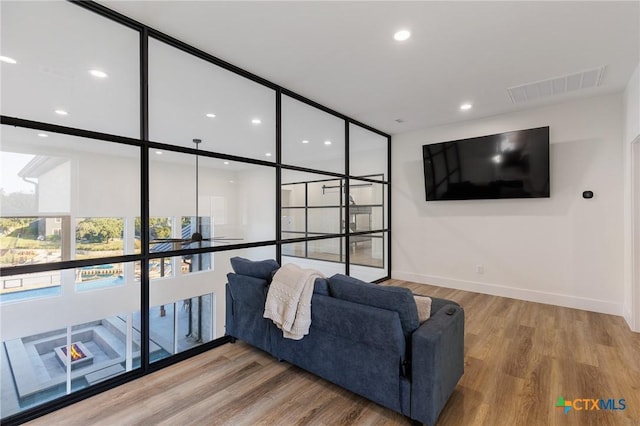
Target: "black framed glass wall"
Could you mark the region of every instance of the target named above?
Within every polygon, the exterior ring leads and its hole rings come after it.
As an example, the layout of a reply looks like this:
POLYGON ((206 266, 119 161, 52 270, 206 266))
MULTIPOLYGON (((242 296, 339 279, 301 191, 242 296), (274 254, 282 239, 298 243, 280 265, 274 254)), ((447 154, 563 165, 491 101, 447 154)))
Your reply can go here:
POLYGON ((31 129, 2 125, 0 130, 3 141, 1 151, 3 194, 0 223, 2 234, 0 305, 2 312, 2 416, 8 416, 139 368, 141 353, 141 330, 134 322, 134 317, 140 313, 141 299, 138 265, 130 260, 141 245, 134 232, 135 219, 140 213, 140 147, 78 137, 49 131, 45 133, 31 129))
POLYGON ((2 62, 1 136, 0 279, 2 398, 2 423, 20 422, 224 343, 225 286, 232 256, 293 262, 321 270, 324 274, 346 273, 371 281, 389 277, 389 136, 324 107, 94 3, 46 2, 2 2, 2 55, 11 59, 2 62))
POLYGON ((349 230, 352 234, 349 240, 350 249, 352 253, 350 275, 369 282, 390 276, 389 259, 390 205, 389 138, 354 123, 349 123, 349 168, 351 177, 349 181, 349 230))
POLYGON ((326 274, 345 273, 367 281, 375 281, 389 277, 389 138, 321 107, 294 97, 282 96, 282 155, 283 169, 281 179, 281 234, 283 240, 305 237, 306 241, 291 242, 282 248, 283 261, 291 262, 321 270, 326 274))
POLYGON ((4 420, 82 391, 107 380, 116 380, 140 368, 142 352, 142 331, 134 326, 134 316, 140 312, 142 302, 140 284, 136 279, 136 250, 141 247, 133 232, 135 218, 141 214, 141 143, 121 144, 94 134, 89 137, 75 136, 63 129, 84 129, 123 137, 139 137, 140 122, 140 33, 67 2, 4 2, 2 6, 2 96, 0 104, 3 121, 1 128, 2 196, 0 215, 1 288, 0 296, 2 348, 0 355, 2 388, 1 415, 4 420), (5 124, 4 116, 43 124, 35 126, 12 127, 5 124))

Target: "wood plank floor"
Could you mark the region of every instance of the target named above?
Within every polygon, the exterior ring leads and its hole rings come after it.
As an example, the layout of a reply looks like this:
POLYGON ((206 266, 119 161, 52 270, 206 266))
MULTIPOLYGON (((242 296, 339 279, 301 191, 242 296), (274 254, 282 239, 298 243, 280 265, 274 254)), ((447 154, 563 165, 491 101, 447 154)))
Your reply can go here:
MULTIPOLYGON (((447 298, 460 302, 466 313, 465 354, 465 373, 438 420, 437 426, 479 425, 501 426, 542 425, 565 426, 640 425, 640 334, 632 333, 620 317, 392 280, 388 284, 405 286, 420 294, 447 298), (623 411, 571 411, 566 414, 554 406, 560 395, 569 400, 581 398, 625 398, 627 408, 623 411)), ((270 356, 243 343, 226 345, 33 421, 31 425, 358 425, 410 425, 408 419, 288 364, 278 362, 270 356)))

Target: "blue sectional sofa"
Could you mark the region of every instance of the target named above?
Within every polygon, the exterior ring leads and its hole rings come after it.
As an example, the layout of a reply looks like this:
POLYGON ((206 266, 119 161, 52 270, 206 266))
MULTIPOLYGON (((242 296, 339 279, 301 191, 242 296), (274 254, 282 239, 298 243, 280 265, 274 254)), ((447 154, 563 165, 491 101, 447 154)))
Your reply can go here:
POLYGON ((284 339, 281 331, 269 320, 262 317, 270 279, 279 266, 274 260, 256 262, 234 257, 231 262, 235 272, 229 274, 226 289, 226 333, 234 339, 239 339, 347 389, 423 424, 433 426, 463 373, 464 365, 464 311, 456 302, 432 297, 431 317, 420 325, 415 301, 410 289, 372 284, 343 275, 335 275, 327 279, 316 279, 311 307, 312 321, 309 334, 301 340, 284 339))

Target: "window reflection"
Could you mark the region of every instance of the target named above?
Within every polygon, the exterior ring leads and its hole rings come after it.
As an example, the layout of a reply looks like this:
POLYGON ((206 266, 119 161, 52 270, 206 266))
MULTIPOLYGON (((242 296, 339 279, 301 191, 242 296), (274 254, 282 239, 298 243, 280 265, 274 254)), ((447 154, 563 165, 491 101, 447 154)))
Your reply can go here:
POLYGON ((2 92, 0 106, 3 115, 121 135, 135 137, 139 136, 139 33, 135 31, 68 2, 50 1, 2 1, 2 54, 14 57, 16 64, 2 67, 1 82, 2 92), (91 70, 104 72, 107 76, 101 78, 91 74, 91 70), (56 113, 64 110, 66 114, 56 113))
MULTIPOLYGON (((271 240, 275 239, 275 168, 203 156, 199 156, 197 164, 198 191, 196 195, 196 155, 165 151, 162 155, 153 155, 150 160, 150 215, 155 218, 167 217, 174 221, 170 237, 172 244, 168 244, 167 238, 158 238, 149 248, 155 252, 191 248, 209 247, 241 243, 271 240), (194 234, 200 234, 202 238, 194 238, 194 234), (199 220, 195 214, 197 204, 199 220)), ((203 139, 202 146, 207 147, 211 142, 203 139)))
POLYGON ((76 291, 87 291, 122 285, 125 283, 125 277, 124 264, 120 263, 114 264, 105 264, 81 267, 76 269, 76 291))
POLYGON ((388 180, 387 174, 388 166, 388 139, 385 137, 356 125, 350 122, 349 129, 349 160, 350 174, 353 176, 365 177, 374 174, 373 179, 388 180))
POLYGON ((159 41, 150 38, 149 43, 149 130, 151 139, 180 146, 193 147, 192 138, 200 138, 203 142, 202 149, 268 161, 275 161, 275 91, 159 41))
POLYGON ((344 203, 342 179, 329 178, 323 175, 285 170, 283 174, 283 182, 281 186, 281 211, 282 239, 298 238, 328 234, 336 234, 342 232, 344 225, 344 203))
POLYGON ((116 256, 124 254, 124 218, 96 217, 90 218, 80 218, 76 219, 75 237, 76 239, 76 259, 98 258, 103 257, 116 256))
POLYGON ((282 96, 282 163, 324 171, 343 173, 345 160, 345 123, 342 119, 287 96, 282 96))
POLYGON ((5 267, 29 264, 59 262, 62 258, 62 248, 63 222, 62 217, 1 217, 0 222, 0 267, 5 267))

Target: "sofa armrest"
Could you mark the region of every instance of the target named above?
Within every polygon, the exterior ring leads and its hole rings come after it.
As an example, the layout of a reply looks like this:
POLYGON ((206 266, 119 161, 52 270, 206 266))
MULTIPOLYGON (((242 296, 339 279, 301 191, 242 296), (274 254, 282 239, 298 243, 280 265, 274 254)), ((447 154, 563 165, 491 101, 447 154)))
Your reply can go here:
POLYGON ((411 344, 411 418, 428 425, 433 425, 457 384, 464 371, 464 310, 459 306, 452 303, 443 307, 413 332, 411 344))

